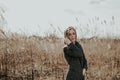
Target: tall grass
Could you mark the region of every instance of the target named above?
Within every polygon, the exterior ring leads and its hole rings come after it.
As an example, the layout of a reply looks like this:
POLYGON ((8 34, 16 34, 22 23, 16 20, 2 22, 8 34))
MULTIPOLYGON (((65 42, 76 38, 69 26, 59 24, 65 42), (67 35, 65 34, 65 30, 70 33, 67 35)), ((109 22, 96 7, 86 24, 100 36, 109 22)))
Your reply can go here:
MULTIPOLYGON (((64 58, 63 49, 64 44, 63 43, 63 39, 51 36, 44 37, 36 36, 32 36, 30 37, 13 34, 11 36, 5 35, 5 33, 2 29, 0 35, 2 36, 0 39, 0 80, 65 80, 66 75, 67 73, 68 65, 64 58)), ((83 47, 86 57, 88 61, 88 69, 86 79, 89 80, 119 80, 120 78, 120 54, 119 56, 120 48, 120 40, 118 39, 102 39, 93 38, 89 39, 78 39, 78 40, 81 44, 83 47)))

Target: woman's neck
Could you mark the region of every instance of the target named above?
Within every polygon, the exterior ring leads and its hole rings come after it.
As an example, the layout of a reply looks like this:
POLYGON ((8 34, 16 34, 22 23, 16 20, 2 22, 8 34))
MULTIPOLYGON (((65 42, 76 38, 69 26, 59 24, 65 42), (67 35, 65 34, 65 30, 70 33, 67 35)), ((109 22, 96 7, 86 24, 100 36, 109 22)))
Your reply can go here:
POLYGON ((75 42, 72 43, 75 44, 75 42))

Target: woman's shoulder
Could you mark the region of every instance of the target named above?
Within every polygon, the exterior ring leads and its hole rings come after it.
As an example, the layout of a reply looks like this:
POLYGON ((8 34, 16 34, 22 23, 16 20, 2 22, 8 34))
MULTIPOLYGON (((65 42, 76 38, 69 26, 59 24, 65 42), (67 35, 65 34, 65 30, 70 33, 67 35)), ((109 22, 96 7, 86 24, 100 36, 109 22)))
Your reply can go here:
POLYGON ((75 44, 80 47, 81 47, 81 44, 77 41, 76 40, 75 44))
POLYGON ((74 42, 77 44, 79 44, 79 42, 77 41, 74 42))
POLYGON ((75 44, 79 45, 81 44, 77 41, 76 40, 75 44))

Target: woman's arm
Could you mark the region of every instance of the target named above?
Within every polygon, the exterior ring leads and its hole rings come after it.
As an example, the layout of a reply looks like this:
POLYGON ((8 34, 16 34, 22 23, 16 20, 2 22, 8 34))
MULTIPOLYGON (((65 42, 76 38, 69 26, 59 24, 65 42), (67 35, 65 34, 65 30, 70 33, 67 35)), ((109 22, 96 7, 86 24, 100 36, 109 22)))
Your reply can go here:
POLYGON ((85 77, 86 73, 87 69, 88 69, 87 65, 87 61, 85 57, 84 52, 83 53, 83 74, 85 77))
MULTIPOLYGON (((82 54, 82 64, 83 68, 87 70, 88 69, 87 65, 87 61, 85 56, 84 53, 82 46, 77 42, 76 45, 79 46, 80 50, 81 48, 82 54)), ((80 58, 80 60, 81 60, 81 59, 80 58)))
POLYGON ((82 55, 80 50, 75 44, 71 43, 66 47, 64 47, 64 53, 69 56, 74 57, 81 57, 82 55))
POLYGON ((87 70, 88 69, 87 65, 87 61, 85 56, 84 53, 84 52, 81 45, 80 45, 83 55, 83 68, 87 70))
POLYGON ((83 69, 84 67, 87 71, 88 68, 87 65, 87 61, 83 52, 83 69))

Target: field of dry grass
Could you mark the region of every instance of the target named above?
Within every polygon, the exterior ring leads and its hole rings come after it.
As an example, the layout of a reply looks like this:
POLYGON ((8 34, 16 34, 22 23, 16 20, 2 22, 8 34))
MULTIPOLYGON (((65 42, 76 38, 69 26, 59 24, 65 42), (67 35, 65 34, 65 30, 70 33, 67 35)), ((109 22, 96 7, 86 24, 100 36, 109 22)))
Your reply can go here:
MULTIPOLYGON (((5 38, 4 32, 3 34, 1 31, 0 36, 0 80, 65 80, 66 75, 68 67, 68 65, 66 62, 64 58, 63 52, 63 48, 64 44, 63 43, 63 39, 54 37, 46 37, 32 36, 30 37, 13 34, 7 37, 7 34, 5 38)), ((120 40, 114 39, 101 39, 94 38, 90 39, 80 39, 78 40, 82 46, 84 50, 84 52, 88 62, 88 69, 87 73, 86 80, 120 80, 120 40)))

